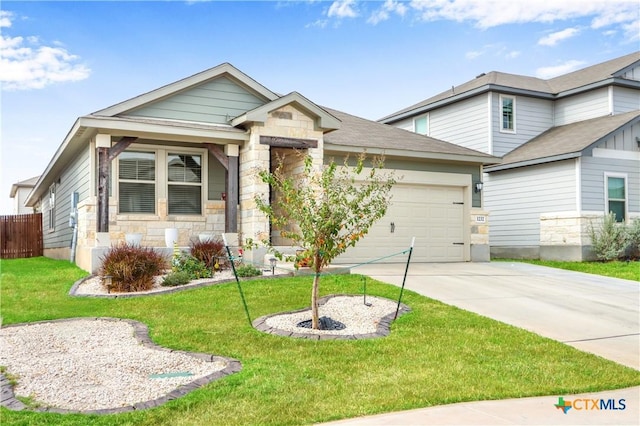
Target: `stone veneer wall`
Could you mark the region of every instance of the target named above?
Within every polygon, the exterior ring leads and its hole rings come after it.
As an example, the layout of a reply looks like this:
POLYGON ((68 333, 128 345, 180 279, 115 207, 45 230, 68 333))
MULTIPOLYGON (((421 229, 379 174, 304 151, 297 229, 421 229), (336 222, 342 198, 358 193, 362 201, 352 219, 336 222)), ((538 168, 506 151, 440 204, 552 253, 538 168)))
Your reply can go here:
POLYGON ((489 213, 480 209, 474 209, 472 208, 470 212, 470 243, 471 247, 470 254, 470 261, 477 262, 486 262, 490 261, 489 230, 489 213))
MULTIPOLYGON (((248 238, 260 241, 269 236, 270 228, 268 218, 258 210, 254 199, 255 195, 269 197, 269 186, 261 182, 256 173, 261 170, 269 170, 271 155, 269 145, 260 145, 260 136, 270 136, 318 140, 318 148, 309 149, 307 153, 314 158, 314 165, 321 168, 323 161, 323 133, 315 128, 315 120, 289 104, 271 113, 264 124, 254 124, 250 129, 250 140, 241 147, 239 163, 240 175, 239 183, 240 187, 240 209, 239 230, 241 241, 248 238)), ((246 260, 260 262, 264 256, 264 251, 258 251, 245 253, 246 260)))
MULTIPOLYGON (((594 260, 595 258, 591 249, 591 241, 589 235, 589 230, 592 224, 597 229, 603 221, 604 212, 581 212, 569 211, 567 212, 557 212, 540 214, 540 259, 545 260, 578 261, 594 260)), ((629 214, 631 219, 639 215, 629 214)))
POLYGON ((142 233, 142 245, 149 247, 165 248, 165 229, 172 228, 177 228, 179 233, 178 246, 186 248, 192 240, 198 239, 199 234, 208 233, 220 237, 225 230, 225 202, 218 200, 209 200, 204 203, 204 216, 167 216, 166 211, 166 199, 158 199, 158 206, 159 215, 123 215, 117 214, 118 205, 111 198, 109 208, 109 235, 99 235, 97 231, 96 198, 92 197, 78 205, 78 236, 76 254, 76 262, 79 267, 94 273, 100 265, 100 258, 111 246, 125 241, 125 233, 142 233))

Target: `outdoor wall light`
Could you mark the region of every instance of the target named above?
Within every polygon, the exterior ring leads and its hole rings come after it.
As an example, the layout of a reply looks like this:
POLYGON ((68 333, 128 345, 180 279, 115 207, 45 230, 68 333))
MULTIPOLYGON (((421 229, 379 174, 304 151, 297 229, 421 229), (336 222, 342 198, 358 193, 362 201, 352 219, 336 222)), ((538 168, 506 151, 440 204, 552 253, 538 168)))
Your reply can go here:
POLYGON ((277 262, 276 258, 273 257, 269 259, 271 270, 273 275, 275 274, 276 260, 277 262))
POLYGON ((483 182, 476 182, 474 186, 474 192, 477 193, 481 192, 483 188, 483 182))

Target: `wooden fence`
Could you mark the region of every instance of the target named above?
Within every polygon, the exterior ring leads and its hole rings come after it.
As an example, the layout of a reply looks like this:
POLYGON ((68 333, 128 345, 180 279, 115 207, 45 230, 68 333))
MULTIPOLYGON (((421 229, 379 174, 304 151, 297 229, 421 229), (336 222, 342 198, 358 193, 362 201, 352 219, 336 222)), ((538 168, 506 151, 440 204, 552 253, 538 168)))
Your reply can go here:
POLYGON ((41 212, 36 214, 31 214, 0 216, 0 258, 5 259, 23 258, 34 257, 43 255, 43 237, 42 216, 41 212))

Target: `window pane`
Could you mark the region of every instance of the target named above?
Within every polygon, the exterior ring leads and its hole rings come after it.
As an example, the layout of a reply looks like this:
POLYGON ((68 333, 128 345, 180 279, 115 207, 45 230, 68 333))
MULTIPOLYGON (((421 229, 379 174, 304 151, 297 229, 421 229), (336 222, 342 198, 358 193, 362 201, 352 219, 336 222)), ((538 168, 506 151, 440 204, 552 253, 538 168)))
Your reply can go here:
POLYGON ((504 129, 513 130, 513 98, 502 98, 502 128, 504 129))
POLYGON ((201 155, 190 155, 170 154, 168 157, 168 176, 169 182, 185 182, 200 183, 202 170, 201 165, 201 155))
POLYGON ((426 135, 427 133, 427 117, 421 117, 416 119, 415 119, 414 123, 415 133, 426 135))
POLYGON ((608 177, 608 195, 609 199, 625 200, 625 195, 624 178, 608 177))
POLYGON ((151 181, 155 180, 155 153, 137 152, 125 151, 119 155, 119 179, 136 180, 144 180, 151 181))
POLYGON ((155 184, 149 183, 142 183, 120 182, 119 187, 119 211, 122 213, 155 213, 155 184))
POLYGON ((621 222, 625 221, 625 202, 623 201, 609 201, 609 212, 613 212, 615 215, 616 222, 621 222))
POLYGON ((169 214, 202 214, 201 195, 201 186, 185 185, 168 185, 168 193, 169 203, 168 210, 169 214))

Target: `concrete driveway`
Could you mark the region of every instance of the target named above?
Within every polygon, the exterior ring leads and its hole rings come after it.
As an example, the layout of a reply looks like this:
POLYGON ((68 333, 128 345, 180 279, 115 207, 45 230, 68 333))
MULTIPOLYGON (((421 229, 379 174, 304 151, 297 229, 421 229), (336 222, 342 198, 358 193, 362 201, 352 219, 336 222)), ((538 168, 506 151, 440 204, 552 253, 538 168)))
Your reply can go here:
MULTIPOLYGON (((555 269, 520 263, 491 262, 487 263, 465 263, 433 264, 415 263, 410 265, 405 288, 426 296, 548 337, 614 361, 640 370, 640 283, 631 281, 555 269)), ((378 280, 401 286, 405 265, 399 264, 372 264, 355 267, 351 272, 370 276, 378 280)))

